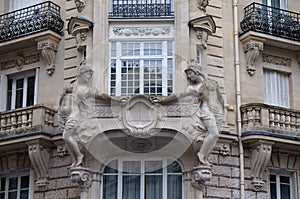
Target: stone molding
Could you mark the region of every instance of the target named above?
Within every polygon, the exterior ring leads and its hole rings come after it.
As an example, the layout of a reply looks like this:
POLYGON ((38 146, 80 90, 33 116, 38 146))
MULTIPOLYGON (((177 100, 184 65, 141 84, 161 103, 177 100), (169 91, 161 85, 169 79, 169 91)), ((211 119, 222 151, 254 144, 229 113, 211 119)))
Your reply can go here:
POLYGON ((46 63, 46 69, 48 74, 51 75, 54 73, 55 67, 56 54, 58 47, 58 45, 60 38, 58 38, 54 36, 48 35, 49 36, 44 36, 36 39, 37 43, 37 49, 42 52, 41 53, 46 63))
POLYGON ((251 162, 252 183, 255 191, 260 191, 265 183, 265 180, 263 179, 263 175, 271 157, 272 151, 272 146, 274 142, 265 141, 261 140, 259 140, 254 144, 252 146, 252 150, 250 158, 251 162))
POLYGON ((16 68, 18 70, 22 70, 23 66, 39 62, 40 61, 40 57, 39 54, 34 54, 26 56, 25 56, 22 54, 18 54, 15 59, 12 59, 7 61, 1 62, 1 66, 0 64, 1 70, 5 70, 13 68, 16 68))
POLYGON ((211 15, 207 15, 205 16, 193 19, 188 23, 190 27, 194 27, 192 28, 196 31, 196 35, 199 41, 200 41, 200 45, 205 49, 207 48, 207 44, 208 36, 211 35, 216 32, 216 25, 212 16, 211 15))
POLYGON ((28 146, 29 157, 35 171, 37 179, 35 183, 40 189, 45 190, 47 189, 49 182, 48 183, 49 173, 49 165, 48 160, 49 162, 50 155, 49 151, 50 143, 38 139, 26 143, 28 146))
POLYGON ((281 57, 268 54, 263 53, 262 56, 262 61, 266 63, 270 63, 271 64, 284 66, 289 67, 291 67, 291 64, 292 60, 288 58, 281 57))
POLYGON ((68 23, 68 34, 69 34, 75 37, 78 51, 79 50, 83 49, 87 44, 86 43, 88 30, 89 32, 93 27, 93 23, 90 21, 84 18, 75 17, 71 17, 71 18, 68 23))

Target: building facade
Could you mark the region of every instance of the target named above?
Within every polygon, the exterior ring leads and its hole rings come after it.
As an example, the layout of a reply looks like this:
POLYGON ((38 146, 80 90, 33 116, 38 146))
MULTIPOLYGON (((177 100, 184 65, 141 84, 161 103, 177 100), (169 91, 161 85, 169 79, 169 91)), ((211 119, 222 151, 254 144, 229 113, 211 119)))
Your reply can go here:
POLYGON ((300 65, 300 3, 296 0, 221 0, 100 0, 55 0, 51 1, 35 0, 0 0, 0 189, 0 198, 7 199, 108 199, 112 198, 161 199, 173 198, 188 199, 244 199, 296 199, 300 197, 300 136, 300 65), (216 143, 203 147, 205 141, 199 137, 211 135, 210 125, 202 126, 194 121, 197 114, 202 122, 212 117, 218 125, 216 114, 199 112, 199 98, 185 95, 189 86, 193 85, 187 69, 199 66, 194 75, 202 76, 205 82, 217 82, 221 95, 213 105, 223 100, 216 109, 222 111, 222 126, 216 143), (201 161, 201 147, 207 152, 208 162, 201 161), (68 120, 74 117, 74 101, 80 103, 75 120, 68 120), (80 86, 81 77, 86 84, 80 86))

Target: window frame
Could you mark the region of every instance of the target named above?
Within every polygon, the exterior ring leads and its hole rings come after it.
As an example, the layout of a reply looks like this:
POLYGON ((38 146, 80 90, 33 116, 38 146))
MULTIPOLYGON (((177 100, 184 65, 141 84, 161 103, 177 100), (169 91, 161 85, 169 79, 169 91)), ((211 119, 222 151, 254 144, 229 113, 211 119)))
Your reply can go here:
POLYGON ((17 108, 22 108, 27 107, 28 92, 28 78, 33 77, 34 77, 33 94, 33 104, 31 105, 35 105, 37 102, 38 82, 38 78, 39 72, 38 67, 36 70, 32 70, 24 72, 22 72, 14 74, 7 75, 7 79, 6 96, 6 100, 5 104, 6 110, 12 110, 17 109, 16 106, 16 96, 17 90, 16 85, 17 87, 17 81, 23 79, 23 85, 22 89, 23 91, 22 93, 23 97, 22 102, 22 106, 17 108), (9 102, 8 97, 9 99, 8 90, 9 83, 10 79, 12 82, 12 92, 10 98, 11 98, 10 107, 9 106, 9 102))
MULTIPOLYGON (((291 79, 292 79, 291 75, 292 75, 290 72, 273 69, 268 68, 264 68, 263 71, 263 81, 264 89, 263 87, 264 97, 264 103, 270 105, 282 107, 286 108, 290 108, 292 105, 292 90, 291 79), (277 76, 280 75, 286 76, 287 80, 286 79, 287 93, 286 92, 284 96, 287 96, 288 98, 287 104, 283 104, 283 100, 282 102, 278 97, 283 95, 281 92, 281 94, 276 91, 276 101, 278 102, 268 102, 268 92, 266 92, 266 76, 265 76, 267 72, 270 73, 276 73, 277 76)), ((281 89, 277 87, 279 86, 280 88, 279 82, 276 82, 276 90, 281 89)), ((275 99, 273 96, 272 99, 275 99)), ((270 90, 269 92, 271 92, 270 90)))
POLYGON ((271 190, 270 186, 271 184, 270 177, 271 175, 275 175, 276 177, 276 195, 277 199, 282 199, 281 197, 280 182, 280 176, 289 177, 290 183, 290 199, 297 199, 299 194, 299 186, 298 188, 299 181, 298 172, 296 171, 290 171, 274 170, 270 169, 268 173, 268 181, 267 179, 268 185, 268 194, 269 192, 268 198, 271 199, 271 190))
POLYGON ((18 178, 17 187, 17 198, 15 199, 19 199, 20 198, 21 186, 21 177, 28 176, 29 176, 28 187, 29 188, 25 188, 28 190, 28 199, 32 199, 33 197, 33 186, 34 182, 33 175, 34 177, 33 172, 34 174, 33 170, 29 170, 31 171, 23 171, 11 173, 6 173, 0 174, 0 186, 1 188, 1 182, 2 178, 4 178, 6 179, 5 186, 5 190, 6 191, 2 192, 0 188, 0 194, 1 193, 5 193, 5 199, 8 199, 9 187, 9 179, 17 177, 18 178))
POLYGON ((181 198, 184 199, 184 186, 183 171, 182 169, 183 167, 180 161, 173 158, 157 157, 146 158, 144 157, 119 157, 108 161, 108 163, 112 163, 114 161, 118 161, 118 168, 116 173, 105 173, 104 171, 106 167, 108 164, 103 167, 102 170, 101 182, 101 189, 100 198, 103 199, 104 195, 104 176, 112 175, 116 175, 117 177, 117 199, 122 198, 123 190, 122 191, 124 173, 123 172, 123 168, 124 162, 129 161, 136 161, 140 162, 140 173, 132 174, 130 175, 139 175, 140 177, 140 199, 144 199, 145 189, 145 177, 151 175, 149 176, 159 175, 161 174, 162 178, 162 197, 163 199, 167 199, 168 193, 167 188, 167 184, 168 176, 172 175, 176 175, 181 176, 181 198), (145 166, 147 161, 162 161, 162 173, 152 175, 145 172, 145 166), (172 173, 167 171, 168 167, 167 168, 168 162, 173 162, 175 161, 179 165, 181 169, 181 173, 172 173))
MULTIPOLYGON (((174 92, 174 43, 174 38, 149 38, 147 39, 118 39, 110 40, 109 45, 109 59, 110 61, 108 73, 108 94, 115 96, 126 96, 138 94, 159 95, 166 96, 174 92), (144 63, 145 60, 156 60, 161 61, 162 65, 161 64, 162 86, 161 84, 162 90, 161 94, 157 94, 157 89, 155 94, 152 94, 149 90, 149 93, 145 93, 144 89, 147 85, 144 85, 145 81, 144 74, 144 70, 146 67, 144 63), (128 60, 139 61, 139 88, 135 89, 135 90, 139 89, 139 93, 131 92, 126 91, 126 95, 121 92, 122 86, 122 70, 121 72, 122 65, 122 61, 130 61, 128 60), (122 44, 127 44, 132 43, 139 44, 139 55, 122 55, 122 44), (162 53, 161 55, 144 55, 145 50, 144 46, 148 43, 154 44, 161 43, 162 47, 161 49, 162 53), (115 64, 115 85, 112 87, 112 69, 114 62, 115 64), (115 89, 114 94, 112 91, 113 87, 115 89), (169 65, 171 61, 171 66, 169 65)), ((149 83, 151 80, 149 78, 149 83)), ((156 78, 154 82, 156 82, 156 78)))

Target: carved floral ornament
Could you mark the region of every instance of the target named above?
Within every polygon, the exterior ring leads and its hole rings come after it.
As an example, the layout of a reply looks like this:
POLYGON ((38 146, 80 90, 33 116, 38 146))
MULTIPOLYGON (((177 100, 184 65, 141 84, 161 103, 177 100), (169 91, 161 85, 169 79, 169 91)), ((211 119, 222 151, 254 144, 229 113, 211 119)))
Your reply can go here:
POLYGON ((169 35, 171 31, 171 27, 114 27, 113 30, 112 30, 115 36, 124 36, 128 37, 135 36, 154 36, 165 35, 169 35))
POLYGON ((264 62, 269 63, 271 64, 284 66, 289 67, 291 67, 291 64, 292 60, 288 58, 281 57, 267 54, 263 53, 262 56, 263 63, 264 62))
POLYGON ((22 70, 23 66, 39 62, 40 61, 40 57, 39 54, 34 54, 26 56, 25 56, 22 54, 18 54, 15 59, 12 59, 7 61, 1 62, 0 66, 1 70, 6 70, 12 68, 16 68, 18 70, 22 70))

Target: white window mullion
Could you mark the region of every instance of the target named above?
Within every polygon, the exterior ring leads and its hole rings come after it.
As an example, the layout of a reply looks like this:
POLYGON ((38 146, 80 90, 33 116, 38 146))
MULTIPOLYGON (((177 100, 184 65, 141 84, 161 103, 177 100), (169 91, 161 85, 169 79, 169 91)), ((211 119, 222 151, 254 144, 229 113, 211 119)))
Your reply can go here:
POLYGON ((116 89, 115 93, 116 91, 116 96, 120 96, 121 94, 121 66, 122 68, 121 63, 121 52, 122 54, 121 49, 121 42, 116 42, 116 53, 117 57, 116 62, 116 89))
POLYGON ((276 192, 277 196, 277 199, 281 199, 281 195, 280 192, 281 194, 280 185, 280 176, 278 175, 276 175, 276 188, 277 194, 276 192))
POLYGON ((35 73, 35 78, 34 93, 34 105, 36 105, 38 101, 38 90, 39 80, 40 68, 36 68, 35 73))
POLYGON ((11 105, 11 109, 15 109, 16 99, 16 79, 13 79, 12 82, 12 90, 11 105))
POLYGON ((167 191, 168 193, 167 186, 167 181, 168 175, 167 171, 168 163, 167 159, 164 159, 163 162, 163 194, 162 192, 163 196, 163 199, 167 199, 167 191))
POLYGON ((140 73, 139 77, 140 75, 139 82, 140 94, 144 94, 144 85, 145 87, 144 82, 144 60, 140 60, 140 73))
POLYGON ((145 162, 143 159, 141 162, 141 172, 140 187, 141 185, 140 190, 140 198, 143 199, 144 199, 145 193, 144 195, 145 191, 145 182, 144 184, 145 180, 145 162))
POLYGON ((117 198, 122 198, 122 192, 123 176, 123 161, 119 160, 118 161, 118 180, 117 187, 118 185, 117 192, 117 198))
POLYGON ((28 77, 26 77, 24 78, 23 89, 23 97, 22 101, 23 99, 22 103, 22 107, 26 107, 27 96, 28 82, 28 77))
POLYGON ((162 64, 162 94, 163 96, 167 96, 168 94, 168 86, 167 82, 168 68, 168 61, 167 57, 168 57, 167 55, 168 51, 167 41, 163 41, 165 42, 162 42, 162 49, 167 49, 162 51, 163 55, 162 64))

